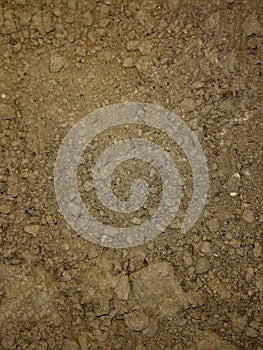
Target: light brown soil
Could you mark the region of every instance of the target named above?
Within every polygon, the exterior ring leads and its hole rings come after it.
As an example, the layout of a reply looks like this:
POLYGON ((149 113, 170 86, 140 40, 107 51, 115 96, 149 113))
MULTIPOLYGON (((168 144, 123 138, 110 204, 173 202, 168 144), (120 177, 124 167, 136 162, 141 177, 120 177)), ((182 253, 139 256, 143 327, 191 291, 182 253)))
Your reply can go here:
MULTIPOLYGON (((262 350, 263 318, 262 305, 263 280, 262 257, 262 70, 263 29, 262 2, 258 0, 133 0, 48 0, 44 1, 2 0, 0 4, 0 116, 1 120, 0 205, 0 349, 63 350, 91 349, 206 350, 236 349, 262 350), (210 180, 207 203, 198 222, 183 237, 175 223, 150 243, 129 249, 110 249, 95 245, 79 236, 68 226, 57 205, 53 184, 55 159, 61 141, 72 126, 85 115, 103 106, 126 101, 141 101, 163 106, 181 116, 197 135, 207 158, 210 180)), ((101 139, 91 146, 95 154, 105 145, 101 139)))

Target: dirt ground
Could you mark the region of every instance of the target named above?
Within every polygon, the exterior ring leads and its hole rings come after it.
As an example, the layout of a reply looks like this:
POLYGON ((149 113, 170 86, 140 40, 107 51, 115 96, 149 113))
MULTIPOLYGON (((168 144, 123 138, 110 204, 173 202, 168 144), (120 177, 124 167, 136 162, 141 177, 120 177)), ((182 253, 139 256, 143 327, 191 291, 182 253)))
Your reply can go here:
MULTIPOLYGON (((262 202, 262 90, 263 5, 260 0, 31 0, 0 0, 0 15, 1 40, 0 73, 1 154, 0 171, 0 349, 127 350, 197 350, 262 350, 263 319, 262 202), (68 225, 57 205, 54 188, 54 164, 61 141, 72 126, 85 115, 101 107, 126 101, 140 101, 162 106, 174 112, 188 124, 198 137, 207 159, 210 181, 207 203, 198 221, 186 235, 182 235, 176 222, 154 240, 134 248, 112 249, 93 244, 76 234, 68 225)), ((89 154, 94 156, 103 144, 103 137, 92 144, 89 154)), ((81 171, 80 177, 85 177, 85 171, 81 171)))

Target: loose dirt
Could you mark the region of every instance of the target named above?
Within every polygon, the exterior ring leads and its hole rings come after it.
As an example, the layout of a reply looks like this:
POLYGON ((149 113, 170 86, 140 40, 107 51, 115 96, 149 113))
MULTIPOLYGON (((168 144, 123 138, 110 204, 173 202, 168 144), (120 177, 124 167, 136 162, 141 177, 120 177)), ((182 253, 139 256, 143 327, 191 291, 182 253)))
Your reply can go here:
MULTIPOLYGON (((262 305, 263 280, 262 251, 262 71, 263 29, 262 2, 246 0, 133 0, 53 0, 1 0, 0 5, 0 116, 1 120, 0 205, 0 349, 57 350, 114 350, 160 350, 223 350, 262 350, 263 318, 262 305), (184 236, 180 232, 180 224, 176 221, 154 240, 134 248, 114 249, 98 246, 77 235, 67 224, 57 205, 54 189, 54 164, 59 146, 64 136, 75 123, 90 112, 107 105, 127 101, 139 101, 160 105, 177 114, 189 125, 198 137, 207 158, 210 184, 206 205, 197 223, 184 236)), ((109 217, 89 193, 91 188, 88 164, 83 161, 79 173, 80 190, 84 201, 91 205, 104 222, 115 225, 138 224, 150 215, 151 211, 142 211, 134 218, 109 217)), ((124 199, 128 187, 123 173, 145 176, 145 172, 133 174, 134 163, 116 171, 115 188, 124 199)), ((124 131, 116 128, 110 140, 100 135, 85 154, 91 163, 101 149, 124 131)), ((155 189, 150 198, 154 211, 159 202, 160 180, 157 173, 152 178, 155 189)), ((191 196, 191 186, 188 192, 187 166, 182 165, 182 173, 186 172, 184 193, 186 199, 191 196)), ((168 140, 166 145, 172 152, 174 145, 168 140)))

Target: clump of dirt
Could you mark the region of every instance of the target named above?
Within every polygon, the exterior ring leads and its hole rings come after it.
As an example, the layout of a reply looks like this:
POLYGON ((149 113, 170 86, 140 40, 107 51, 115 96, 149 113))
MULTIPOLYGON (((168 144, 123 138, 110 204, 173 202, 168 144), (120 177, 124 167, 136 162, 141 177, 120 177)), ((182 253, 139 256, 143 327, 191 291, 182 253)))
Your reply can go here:
MULTIPOLYGON (((186 0, 148 0, 140 1, 94 0, 42 1, 0 0, 0 78, 1 155, 0 174, 0 349, 61 349, 65 350, 110 349, 169 349, 174 350, 215 349, 262 349, 262 221, 262 100, 261 73, 263 38, 262 1, 228 0, 194 1, 186 0), (98 108, 126 101, 139 101, 160 105, 177 114, 189 125, 198 137, 207 158, 210 178, 210 187, 206 205, 197 223, 184 236, 180 232, 180 225, 176 221, 154 240, 138 247, 119 249, 102 248, 78 236, 68 225, 59 211, 54 191, 53 172, 57 151, 64 136, 79 119, 98 108)), ((85 192, 90 190, 89 176, 82 171, 79 178, 85 192)), ((89 146, 91 151, 100 152, 109 140, 101 140, 89 146)), ((186 174, 184 192, 186 200, 191 194, 190 176, 186 174)), ((126 192, 124 176, 116 189, 122 197, 126 192)), ((152 212, 148 211, 133 219, 133 225, 152 212)), ((158 184, 155 194, 161 193, 158 175, 152 180, 158 184)), ((174 145, 168 139, 164 145, 173 152, 174 145)), ((124 169, 131 174, 135 164, 124 169)), ((115 177, 123 176, 121 168, 115 177)), ((188 168, 182 164, 182 174, 188 168)), ((159 198, 152 200, 158 206, 159 198)))

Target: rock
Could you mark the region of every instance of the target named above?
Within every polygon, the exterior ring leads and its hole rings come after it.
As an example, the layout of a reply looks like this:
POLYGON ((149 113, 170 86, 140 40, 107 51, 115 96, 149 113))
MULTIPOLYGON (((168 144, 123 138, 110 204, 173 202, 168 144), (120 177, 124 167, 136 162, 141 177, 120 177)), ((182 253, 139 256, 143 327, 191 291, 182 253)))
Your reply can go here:
POLYGON ((262 246, 259 244, 261 243, 255 242, 254 245, 253 253, 255 258, 259 258, 262 257, 262 246))
POLYGON ((77 6, 77 0, 68 0, 68 7, 72 10, 76 10, 77 6))
POLYGON ((115 293, 117 294, 118 298, 123 300, 127 300, 129 295, 130 290, 130 286, 128 278, 129 277, 125 275, 118 277, 117 282, 115 288, 115 293))
POLYGON ((54 73, 59 72, 64 68, 65 61, 63 57, 57 54, 52 54, 50 58, 50 72, 54 73))
POLYGON ((195 110, 196 109, 196 105, 193 99, 189 98, 185 98, 181 103, 180 105, 181 109, 185 112, 191 112, 195 110))
POLYGON ((32 15, 30 15, 32 14, 26 11, 21 12, 23 11, 21 11, 19 17, 19 21, 22 26, 28 26, 30 24, 32 15))
POLYGON ((151 318, 149 324, 142 332, 142 334, 146 337, 151 338, 155 336, 158 331, 159 326, 158 324, 158 320, 153 318, 151 318))
POLYGON ((200 247, 200 251, 203 253, 207 256, 211 256, 212 254, 212 250, 211 243, 207 241, 205 241, 201 243, 200 247))
POLYGON ((149 57, 145 56, 141 57, 140 57, 135 64, 135 66, 137 69, 139 73, 146 73, 149 69, 151 65, 151 59, 149 57))
POLYGON ((29 234, 33 236, 34 237, 36 237, 37 236, 39 232, 40 226, 35 224, 31 224, 33 225, 29 225, 24 228, 24 231, 29 234))
POLYGON ((183 292, 178 282, 175 278, 173 268, 169 263, 163 262, 157 262, 149 265, 138 272, 132 274, 133 282, 133 293, 136 301, 143 308, 151 308, 154 313, 156 313, 162 317, 169 317, 177 314, 178 312, 187 307, 188 304, 186 295, 183 292))
POLYGON ((134 67, 134 61, 132 57, 126 57, 128 58, 124 58, 123 61, 123 66, 126 68, 130 68, 134 67))
POLYGON ((41 33, 43 33, 44 32, 43 27, 43 19, 41 15, 40 14, 36 14, 34 15, 33 16, 31 22, 31 26, 32 28, 37 30, 41 33))
POLYGON ((140 53, 142 54, 140 55, 146 56, 150 55, 152 51, 152 45, 149 41, 145 41, 141 43, 138 48, 140 53))
POLYGON ((247 41, 247 47, 250 49, 256 49, 258 46, 258 39, 255 37, 250 37, 247 41))
POLYGON ((53 21, 53 17, 52 13, 47 13, 43 15, 43 28, 46 34, 47 34, 53 31, 55 28, 53 21))
POLYGON ((189 268, 189 267, 193 266, 193 261, 191 256, 189 255, 183 257, 184 265, 185 268, 189 268))
POLYGON ((15 118, 15 109, 10 105, 4 103, 0 103, 0 119, 2 119, 11 120, 15 118))
POLYGON ((208 272, 210 268, 210 264, 208 259, 204 257, 202 257, 198 259, 196 265, 196 273, 199 274, 203 274, 208 272))
POLYGON ((206 223, 208 228, 210 232, 217 232, 219 229, 220 228, 218 219, 216 218, 211 218, 211 219, 206 222, 208 223, 206 223))
POLYGON ((110 275, 106 268, 103 264, 96 264, 88 267, 84 266, 83 265, 83 269, 80 269, 75 277, 79 286, 81 296, 80 297, 80 305, 92 305, 92 309, 96 316, 108 315, 111 309, 109 301, 114 297, 113 280, 113 276, 110 275), (99 280, 103 281, 102 283, 98 283, 99 280))
POLYGON ((137 332, 141 331, 147 327, 149 323, 149 319, 148 316, 143 313, 139 311, 134 311, 132 312, 124 315, 124 321, 128 328, 133 331, 137 331, 137 332))
POLYGON ((179 0, 167 0, 167 3, 169 10, 174 11, 175 11, 179 8, 180 2, 179 0))
POLYGON ((249 209, 245 209, 242 215, 242 219, 246 222, 250 224, 253 223, 255 219, 254 214, 252 211, 252 210, 249 209))
POLYGON ((7 203, 5 204, 0 204, 0 214, 9 214, 11 211, 11 205, 7 203))
POLYGON ((15 33, 17 30, 16 25, 14 20, 10 18, 11 19, 7 19, 4 23, 4 25, 1 29, 1 30, 3 34, 7 34, 10 35, 11 33, 15 33))
POLYGON ((157 3, 157 0, 144 0, 142 3, 141 8, 144 10, 148 11, 152 11, 156 9, 158 1, 157 3))
POLYGON ((203 87, 204 85, 205 84, 201 81, 197 81, 195 82, 194 82, 192 86, 196 89, 199 89, 203 87))
POLYGON ((86 12, 83 16, 85 25, 87 26, 91 26, 93 24, 94 20, 94 19, 91 13, 90 12, 86 12))
POLYGON ((16 340, 14 336, 13 335, 5 334, 4 334, 1 342, 2 348, 3 349, 10 349, 14 348, 15 345, 16 347, 16 340))
POLYGON ((239 173, 235 173, 230 177, 224 185, 224 188, 227 190, 231 197, 235 197, 239 193, 240 179, 240 175, 239 173))
POLYGON ((245 331, 245 335, 251 338, 256 338, 258 335, 258 331, 255 329, 251 327, 247 327, 245 331))
POLYGON ((132 40, 128 42, 126 47, 128 51, 132 51, 137 50, 140 43, 138 40, 132 40))
POLYGON ((256 14, 252 14, 248 16, 247 16, 242 26, 243 30, 246 36, 250 36, 254 34, 257 35, 261 33, 262 31, 261 25, 260 24, 258 20, 258 18, 256 14))
POLYGON ((104 18, 100 20, 99 25, 102 29, 103 28, 107 27, 110 22, 111 21, 107 18, 104 18))
POLYGON ((226 99, 221 102, 219 107, 221 111, 222 111, 227 114, 232 113, 234 109, 233 101, 232 98, 228 98, 226 99))
POLYGON ((225 285, 220 278, 214 278, 213 279, 209 279, 208 286, 209 284, 209 287, 213 293, 214 294, 215 294, 218 299, 223 300, 229 299, 231 297, 231 293, 230 291, 225 285))

